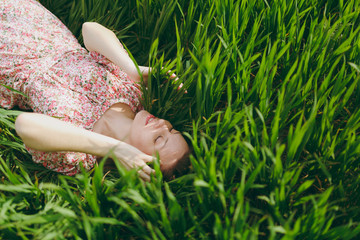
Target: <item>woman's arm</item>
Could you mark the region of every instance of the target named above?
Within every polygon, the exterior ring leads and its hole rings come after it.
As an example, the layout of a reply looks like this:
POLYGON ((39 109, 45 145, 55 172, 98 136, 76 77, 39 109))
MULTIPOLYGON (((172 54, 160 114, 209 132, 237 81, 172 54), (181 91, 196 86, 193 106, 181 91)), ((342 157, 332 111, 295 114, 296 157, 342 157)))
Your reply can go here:
POLYGON ((119 160, 127 169, 136 168, 141 168, 139 171, 140 176, 145 180, 150 180, 150 174, 154 171, 145 163, 152 161, 153 157, 143 153, 136 148, 128 144, 106 136, 80 128, 57 119, 42 114, 32 113, 22 113, 17 118, 15 124, 16 130, 19 135, 27 146, 36 150, 47 152, 67 151, 80 152, 86 153, 98 156, 105 156, 111 149, 119 160))
MULTIPOLYGON (((127 54, 123 48, 120 42, 116 36, 112 31, 97 23, 93 22, 85 22, 82 27, 82 33, 84 41, 85 47, 90 51, 95 51, 103 55, 111 61, 117 65, 124 71, 125 71, 130 78, 138 83, 142 77, 138 73, 135 65, 131 59, 127 54)), ((148 67, 139 66, 140 70, 144 77, 144 81, 146 82, 149 69, 148 67)))

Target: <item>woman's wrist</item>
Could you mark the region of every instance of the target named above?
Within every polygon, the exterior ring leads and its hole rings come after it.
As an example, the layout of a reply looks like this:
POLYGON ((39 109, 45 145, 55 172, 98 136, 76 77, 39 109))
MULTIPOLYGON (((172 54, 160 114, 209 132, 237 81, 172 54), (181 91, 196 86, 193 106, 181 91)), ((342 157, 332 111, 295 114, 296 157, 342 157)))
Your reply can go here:
POLYGON ((126 143, 124 143, 116 139, 102 135, 97 135, 97 137, 93 139, 95 141, 90 145, 92 145, 94 153, 92 154, 103 157, 107 155, 110 151, 112 151, 116 148, 126 143))
POLYGON ((136 82, 140 82, 142 77, 144 83, 146 84, 148 79, 149 71, 150 68, 148 67, 143 66, 139 66, 139 72, 138 69, 135 67, 131 72, 127 72, 127 74, 130 78, 132 80, 136 82))

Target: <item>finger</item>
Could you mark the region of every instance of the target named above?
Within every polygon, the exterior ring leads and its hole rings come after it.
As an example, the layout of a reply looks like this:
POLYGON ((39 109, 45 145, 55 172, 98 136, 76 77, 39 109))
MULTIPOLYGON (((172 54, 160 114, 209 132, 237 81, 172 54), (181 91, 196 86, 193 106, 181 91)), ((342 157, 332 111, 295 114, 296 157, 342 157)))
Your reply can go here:
POLYGON ((174 81, 177 81, 178 79, 177 75, 175 73, 171 73, 172 71, 173 70, 168 70, 167 74, 168 74, 170 79, 174 79, 174 81))
POLYGON ((150 178, 151 179, 149 175, 145 173, 141 170, 139 170, 138 173, 142 180, 143 179, 145 181, 150 182, 150 178))
POLYGON ((129 161, 123 161, 121 162, 124 167, 128 170, 131 170, 134 166, 131 165, 133 164, 129 161))
POLYGON ((155 172, 152 168, 147 165, 143 165, 145 166, 141 167, 141 170, 145 173, 149 175, 155 172))
POLYGON ((154 161, 156 159, 152 156, 148 155, 144 155, 142 158, 142 160, 146 163, 150 163, 154 161))
POLYGON ((129 170, 134 169, 132 168, 138 169, 138 173, 141 178, 146 181, 150 181, 150 174, 152 173, 152 169, 148 166, 146 164, 141 166, 138 164, 128 162, 124 162, 124 164, 123 164, 127 170, 129 170))
POLYGON ((171 77, 169 78, 174 79, 174 77, 176 82, 178 79, 175 73, 174 73, 169 76, 171 77))
MULTIPOLYGON (((183 83, 180 83, 180 84, 177 89, 178 90, 182 89, 183 87, 183 83)), ((186 95, 188 93, 186 89, 185 88, 184 92, 186 95)))

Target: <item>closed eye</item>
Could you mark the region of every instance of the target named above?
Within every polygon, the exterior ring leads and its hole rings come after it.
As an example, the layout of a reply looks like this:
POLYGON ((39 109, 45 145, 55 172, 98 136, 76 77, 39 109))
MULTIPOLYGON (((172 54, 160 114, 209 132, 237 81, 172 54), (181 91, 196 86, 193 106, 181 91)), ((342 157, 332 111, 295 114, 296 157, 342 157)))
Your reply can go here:
POLYGON ((156 137, 154 143, 155 149, 159 150, 165 146, 167 141, 162 135, 158 135, 160 136, 156 137))
POLYGON ((161 135, 157 137, 156 138, 154 141, 155 142, 157 142, 162 136, 161 135))

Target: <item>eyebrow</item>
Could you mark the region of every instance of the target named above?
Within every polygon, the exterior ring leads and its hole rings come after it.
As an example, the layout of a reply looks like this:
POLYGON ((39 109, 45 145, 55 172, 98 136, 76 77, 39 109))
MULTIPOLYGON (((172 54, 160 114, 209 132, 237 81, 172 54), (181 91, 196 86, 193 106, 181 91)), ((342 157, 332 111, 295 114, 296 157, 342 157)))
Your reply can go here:
POLYGON ((170 132, 171 134, 181 134, 181 132, 176 130, 173 128, 172 128, 170 132), (175 130, 177 132, 173 133, 171 133, 172 130, 175 130))

